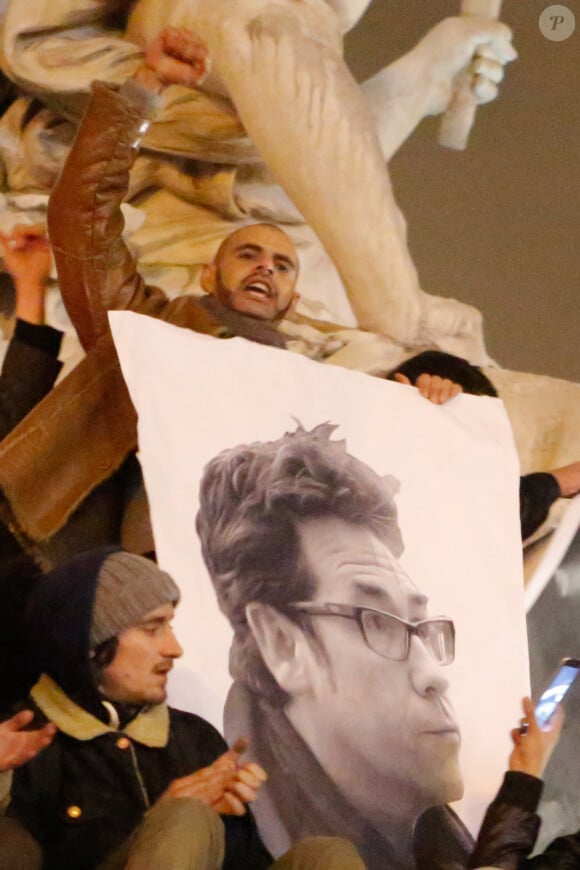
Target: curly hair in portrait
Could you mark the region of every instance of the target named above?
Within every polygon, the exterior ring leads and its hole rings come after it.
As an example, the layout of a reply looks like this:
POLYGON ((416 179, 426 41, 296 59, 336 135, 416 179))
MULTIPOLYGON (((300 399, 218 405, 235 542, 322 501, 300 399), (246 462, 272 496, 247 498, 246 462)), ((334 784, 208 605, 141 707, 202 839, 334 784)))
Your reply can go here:
MULTIPOLYGON (((286 696, 265 667, 246 617, 246 605, 257 600, 283 611, 289 603, 312 599, 317 581, 302 558, 296 522, 310 517, 333 516, 370 529, 399 557, 403 549, 394 497, 399 485, 394 477, 380 477, 370 467, 347 452, 345 441, 330 440, 336 426, 324 423, 307 432, 301 426, 275 441, 240 445, 222 452, 206 465, 200 486, 200 505, 196 520, 203 556, 217 595, 219 605, 234 630, 230 659, 230 674, 249 688, 279 705, 285 704, 286 696)), ((312 634, 307 615, 288 612, 288 617, 300 621, 306 631, 312 634)))

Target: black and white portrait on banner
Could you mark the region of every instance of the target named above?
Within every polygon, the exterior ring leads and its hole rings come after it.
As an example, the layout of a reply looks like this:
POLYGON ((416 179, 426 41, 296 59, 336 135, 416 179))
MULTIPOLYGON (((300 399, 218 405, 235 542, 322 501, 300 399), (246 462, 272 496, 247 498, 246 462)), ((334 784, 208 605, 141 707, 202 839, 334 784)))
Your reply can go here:
POLYGON ((497 400, 463 395, 442 407, 427 402, 412 388, 319 363, 239 339, 217 341, 127 312, 110 317, 125 377, 139 415, 139 441, 159 561, 178 580, 183 596, 175 622, 186 652, 176 670, 171 702, 209 717, 232 740, 241 735, 251 736, 250 754, 265 766, 271 777, 254 810, 265 842, 275 854, 306 834, 342 834, 356 841, 370 868, 428 866, 463 856, 506 767, 509 730, 528 682, 517 502, 518 465, 505 412, 497 400))

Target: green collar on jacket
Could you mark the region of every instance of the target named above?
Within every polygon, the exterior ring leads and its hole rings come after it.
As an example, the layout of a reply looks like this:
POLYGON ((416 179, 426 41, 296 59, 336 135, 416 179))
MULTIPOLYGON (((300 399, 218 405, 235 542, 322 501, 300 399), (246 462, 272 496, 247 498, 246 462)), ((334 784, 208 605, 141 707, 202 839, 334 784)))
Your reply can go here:
MULTIPOLYGON (((57 726, 60 731, 80 741, 88 741, 118 729, 96 718, 71 700, 50 676, 43 674, 31 691, 31 696, 44 715, 57 726)), ((139 743, 151 748, 162 748, 166 746, 169 738, 169 712, 166 704, 158 704, 143 710, 123 729, 123 733, 139 743)))

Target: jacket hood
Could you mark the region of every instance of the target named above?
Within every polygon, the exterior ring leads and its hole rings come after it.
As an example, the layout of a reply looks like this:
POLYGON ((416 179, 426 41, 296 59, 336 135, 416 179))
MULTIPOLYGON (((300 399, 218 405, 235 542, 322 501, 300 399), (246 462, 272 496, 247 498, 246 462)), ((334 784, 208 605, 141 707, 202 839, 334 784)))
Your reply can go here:
POLYGON ((27 632, 35 663, 41 672, 48 674, 69 697, 86 710, 102 718, 104 711, 95 681, 90 659, 90 635, 94 602, 100 568, 105 560, 112 554, 120 551, 120 547, 102 547, 79 555, 57 567, 39 581, 31 595, 27 615, 27 632))

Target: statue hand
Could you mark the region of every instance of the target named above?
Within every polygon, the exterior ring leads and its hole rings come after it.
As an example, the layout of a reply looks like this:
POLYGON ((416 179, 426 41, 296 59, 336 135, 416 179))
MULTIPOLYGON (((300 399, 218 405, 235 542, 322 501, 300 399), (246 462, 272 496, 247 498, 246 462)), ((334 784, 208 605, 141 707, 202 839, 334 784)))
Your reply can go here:
POLYGON ((150 44, 145 51, 144 62, 149 71, 153 71, 161 85, 177 84, 187 87, 197 87, 205 78, 209 70, 209 60, 206 46, 198 36, 183 28, 166 27, 150 44))
POLYGON ((418 44, 412 52, 423 67, 428 81, 428 96, 426 114, 435 115, 445 111, 451 98, 457 76, 466 73, 472 77, 472 90, 477 102, 481 104, 489 102, 497 96, 499 83, 503 80, 505 64, 517 58, 517 53, 511 44, 512 34, 510 28, 502 22, 476 17, 466 16, 445 19, 436 25, 418 44))

